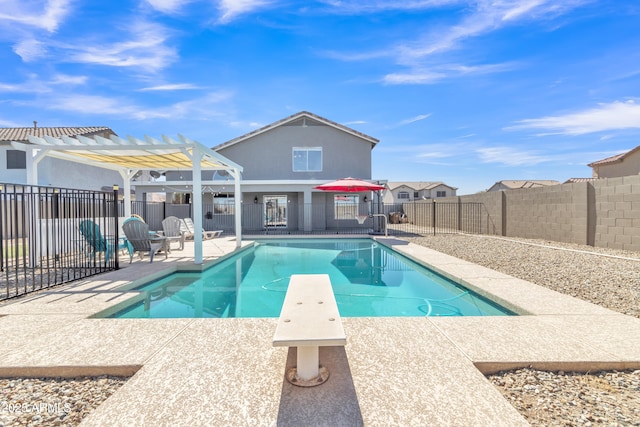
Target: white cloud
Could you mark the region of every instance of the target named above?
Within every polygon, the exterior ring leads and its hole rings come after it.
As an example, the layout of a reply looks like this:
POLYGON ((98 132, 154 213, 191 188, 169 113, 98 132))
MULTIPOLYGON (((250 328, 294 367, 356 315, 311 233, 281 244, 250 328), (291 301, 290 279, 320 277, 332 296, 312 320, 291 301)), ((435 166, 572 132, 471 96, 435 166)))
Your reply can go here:
POLYGON ((21 123, 10 121, 0 119, 0 127, 7 127, 11 128, 20 127, 24 127, 24 123, 21 123))
POLYGON ((445 73, 437 72, 413 71, 412 72, 402 73, 394 73, 388 74, 383 78, 383 82, 387 84, 432 84, 447 77, 445 73))
POLYGON ((24 62, 30 62, 38 59, 42 57, 46 54, 46 48, 44 44, 37 40, 33 39, 26 39, 16 43, 13 47, 14 52, 21 57, 24 62))
POLYGON ((558 116, 549 116, 533 119, 526 119, 520 121, 515 125, 504 129, 508 130, 529 129, 539 129, 547 131, 545 134, 579 135, 598 132, 627 129, 640 129, 640 106, 631 100, 626 102, 615 101, 607 104, 601 104, 596 108, 558 116))
POLYGON ((192 84, 186 83, 179 84, 170 84, 160 85, 139 89, 138 91, 142 92, 149 91, 168 91, 183 90, 187 90, 200 89, 200 87, 192 84))
POLYGON ((507 25, 513 25, 519 21, 534 19, 550 19, 568 12, 592 0, 565 0, 561 3, 554 0, 479 0, 475 8, 468 8, 471 12, 457 24, 449 27, 437 28, 426 34, 419 40, 401 47, 399 51, 404 60, 409 62, 413 59, 427 56, 456 48, 463 40, 497 30, 507 25))
POLYGON ((72 0, 3 0, 0 15, 0 21, 6 21, 36 28, 43 29, 49 32, 55 32, 67 15, 71 12, 70 7, 72 0))
POLYGON ((479 148, 475 150, 480 159, 483 163, 499 163, 511 166, 530 166, 549 161, 551 159, 547 156, 544 156, 532 151, 521 150, 517 150, 510 147, 488 147, 484 148, 479 148))
POLYGON ((50 109, 92 115, 112 116, 126 118, 133 118, 138 120, 157 119, 182 119, 205 120, 220 114, 216 112, 216 106, 232 98, 232 93, 227 91, 211 92, 202 97, 155 108, 146 108, 136 104, 125 98, 113 98, 104 96, 84 95, 56 96, 55 101, 45 104, 50 109))
POLYGON ((51 84, 55 84, 78 85, 82 85, 86 83, 89 77, 85 76, 74 76, 63 74, 55 74, 50 81, 51 84))
POLYGON ((177 56, 176 49, 164 45, 168 37, 167 30, 162 26, 154 23, 142 22, 137 22, 128 27, 131 32, 131 40, 109 44, 101 44, 86 46, 68 46, 69 50, 76 51, 69 56, 73 61, 119 67, 137 67, 152 71, 162 69, 175 60, 177 56))
POLYGON ((256 10, 264 7, 272 3, 271 1, 267 0, 220 0, 218 7, 221 13, 221 16, 219 20, 222 23, 228 23, 240 15, 252 12, 256 10))
POLYGON ((415 117, 401 121, 400 124, 401 126, 417 122, 425 119, 431 116, 431 114, 422 114, 424 115, 419 115, 415 117))
POLYGON ((408 1, 386 0, 347 0, 343 1, 337 0, 326 0, 321 2, 331 7, 334 12, 346 14, 378 13, 382 12, 393 11, 421 10, 443 6, 452 4, 465 3, 465 0, 418 0, 408 1))
POLYGON ((383 82, 387 84, 433 84, 447 78, 453 78, 468 75, 479 75, 502 72, 512 69, 516 66, 514 63, 503 63, 501 64, 488 64, 471 66, 456 64, 442 64, 433 67, 433 70, 425 70, 417 68, 405 73, 394 73, 384 76, 383 82))
POLYGON ((177 12, 179 9, 189 3, 189 1, 181 0, 145 0, 149 5, 155 9, 163 13, 170 14, 177 12))
POLYGON ((0 83, 0 92, 27 93, 45 94, 53 91, 52 87, 58 85, 81 85, 85 84, 88 78, 85 76, 73 76, 62 74, 54 74, 50 80, 42 80, 37 74, 30 74, 25 82, 12 84, 4 83, 0 83))

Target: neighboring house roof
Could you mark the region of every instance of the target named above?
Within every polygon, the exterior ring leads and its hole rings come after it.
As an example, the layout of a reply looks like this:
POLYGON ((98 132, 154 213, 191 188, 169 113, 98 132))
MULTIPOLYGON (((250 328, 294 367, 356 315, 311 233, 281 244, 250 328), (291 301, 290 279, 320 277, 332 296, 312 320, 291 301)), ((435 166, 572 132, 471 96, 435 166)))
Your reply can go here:
POLYGON ((495 183, 494 186, 502 184, 506 188, 513 189, 530 188, 546 186, 555 185, 560 184, 560 182, 555 180, 502 180, 495 183))
POLYGON ((597 178, 570 178, 562 184, 573 183, 589 182, 597 180, 597 178))
POLYGON ((380 141, 377 139, 340 124, 306 111, 302 111, 263 127, 223 143, 212 148, 215 151, 225 148, 255 136, 281 126, 292 125, 301 122, 303 126, 327 125, 365 140, 371 143, 372 147, 380 141))
POLYGON ((598 166, 615 163, 622 162, 624 158, 635 152, 640 150, 640 145, 626 152, 613 156, 593 162, 586 165, 590 167, 598 166))
POLYGON ((22 127, 20 128, 0 128, 0 141, 9 141, 28 142, 28 138, 30 135, 38 137, 50 136, 55 138, 59 138, 63 136, 67 136, 71 137, 80 135, 85 136, 90 136, 98 134, 104 134, 105 132, 116 135, 110 128, 106 127, 22 127))
POLYGON ((457 190, 457 188, 448 185, 442 182, 388 182, 387 186, 390 190, 394 190, 401 187, 408 187, 414 190, 429 190, 442 185, 452 189, 457 190))

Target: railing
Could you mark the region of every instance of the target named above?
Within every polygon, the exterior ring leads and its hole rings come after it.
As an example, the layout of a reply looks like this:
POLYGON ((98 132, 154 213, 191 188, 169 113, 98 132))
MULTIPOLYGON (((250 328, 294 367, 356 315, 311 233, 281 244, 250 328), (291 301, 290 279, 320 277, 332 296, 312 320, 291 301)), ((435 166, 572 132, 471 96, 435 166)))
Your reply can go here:
MULTIPOLYGON (((124 217, 124 202, 115 203, 115 193, 8 184, 0 184, 0 300, 17 296, 118 268, 117 238, 121 233, 116 216, 124 217), (81 230, 81 224, 86 221, 96 225, 100 236, 88 237, 81 230), (110 247, 114 256, 107 256, 106 247, 110 247), (104 236, 104 247, 100 248, 99 238, 104 236)), ((429 200, 388 205, 371 202, 352 205, 299 204, 287 202, 283 205, 272 206, 255 203, 242 203, 242 233, 247 236, 266 235, 345 235, 366 234, 405 236, 450 233, 482 233, 490 219, 481 203, 456 203, 429 200)), ((162 230, 162 220, 168 216, 194 217, 193 205, 133 201, 131 212, 142 216, 152 230, 162 230)), ((231 204, 219 205, 203 204, 202 223, 205 230, 222 230, 227 236, 235 233, 235 206, 231 204)))
MULTIPOLYGON (((384 235, 386 230, 390 235, 415 235, 457 233, 481 234, 486 221, 484 205, 477 203, 444 203, 430 200, 403 204, 383 204, 367 203, 354 206, 341 207, 319 204, 305 204, 289 203, 284 207, 274 210, 258 203, 242 204, 242 235, 283 235, 306 234, 377 234, 384 235), (355 216, 367 216, 362 225, 355 216)), ((207 230, 222 230, 227 234, 235 234, 235 216, 232 208, 228 207, 222 212, 209 205, 203 205, 203 227, 207 230)))
POLYGON ((107 248, 117 248, 118 227, 114 201, 114 193, 12 184, 0 184, 0 300, 14 297, 118 268, 118 250, 111 251, 114 256, 106 259, 107 248), (100 237, 93 232, 100 229, 100 237))

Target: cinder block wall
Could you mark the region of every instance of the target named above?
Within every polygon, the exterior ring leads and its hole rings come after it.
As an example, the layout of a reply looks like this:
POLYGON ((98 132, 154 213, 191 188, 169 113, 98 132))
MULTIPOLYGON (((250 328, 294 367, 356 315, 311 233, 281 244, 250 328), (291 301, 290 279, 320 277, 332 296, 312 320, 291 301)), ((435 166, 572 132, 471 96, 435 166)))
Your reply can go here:
POLYGON ((594 231, 594 246, 640 251, 640 175, 603 179, 592 182, 593 190, 593 197, 595 218, 593 227, 594 231))
POLYGON ((587 191, 586 182, 577 184, 567 184, 536 188, 505 191, 506 215, 506 236, 542 239, 572 243, 587 244, 587 191))
POLYGON ((566 184, 529 189, 523 189, 481 193, 470 195, 437 199, 439 201, 459 201, 463 203, 474 202, 483 204, 482 228, 484 233, 514 237, 520 237, 590 245, 600 247, 640 251, 640 175, 627 177, 602 179, 585 183, 566 184))

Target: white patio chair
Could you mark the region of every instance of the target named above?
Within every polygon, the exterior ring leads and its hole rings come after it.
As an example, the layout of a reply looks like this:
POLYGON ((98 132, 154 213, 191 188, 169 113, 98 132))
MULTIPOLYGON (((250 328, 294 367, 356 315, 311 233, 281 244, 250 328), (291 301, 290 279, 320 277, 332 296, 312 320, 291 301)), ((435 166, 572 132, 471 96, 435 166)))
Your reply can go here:
MULTIPOLYGON (((195 232, 195 227, 192 219, 188 217, 183 219, 184 226, 186 231, 185 236, 188 239, 193 239, 195 232)), ((202 234, 203 240, 208 240, 213 238, 218 237, 222 234, 223 230, 207 231, 203 229, 202 234)))

